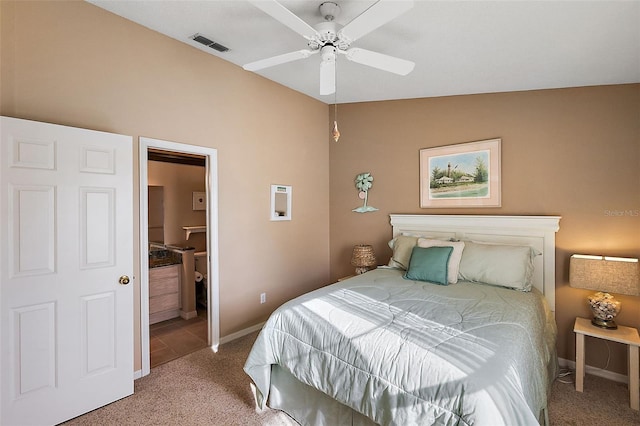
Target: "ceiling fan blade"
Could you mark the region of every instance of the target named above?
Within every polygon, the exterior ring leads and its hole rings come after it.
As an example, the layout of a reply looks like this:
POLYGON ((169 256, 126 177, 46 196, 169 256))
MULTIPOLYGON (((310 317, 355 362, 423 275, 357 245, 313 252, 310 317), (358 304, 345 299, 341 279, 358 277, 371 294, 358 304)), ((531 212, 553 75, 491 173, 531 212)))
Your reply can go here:
POLYGON ((334 93, 336 85, 335 74, 335 67, 336 65, 335 60, 323 60, 320 65, 320 95, 329 95, 334 93))
POLYGON ((243 66, 243 70, 244 69, 248 71, 255 71, 281 64, 290 62, 295 61, 301 59, 307 58, 312 55, 318 53, 318 51, 313 51, 306 49, 296 51, 272 57, 252 62, 243 66))
POLYGON ((275 0, 249 0, 253 5, 302 36, 308 39, 312 38, 318 34, 316 30, 308 24, 279 3, 275 0))
POLYGON ((413 0, 402 1, 392 0, 380 0, 343 27, 339 32, 340 37, 349 40, 349 43, 354 41, 383 25, 399 16, 412 8, 414 4, 413 0))
POLYGON ((397 74, 403 76, 408 74, 415 68, 415 63, 411 61, 406 60, 360 48, 351 48, 346 51, 347 60, 348 59, 354 62, 397 74))

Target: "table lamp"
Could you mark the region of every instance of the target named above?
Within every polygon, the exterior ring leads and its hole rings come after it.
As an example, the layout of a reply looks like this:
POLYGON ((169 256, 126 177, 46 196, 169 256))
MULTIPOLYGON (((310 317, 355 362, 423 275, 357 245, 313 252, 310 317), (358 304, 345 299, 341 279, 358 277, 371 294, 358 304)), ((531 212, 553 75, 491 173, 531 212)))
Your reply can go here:
POLYGON ((571 287, 595 290, 599 291, 589 296, 588 301, 594 317, 591 321, 596 326, 609 329, 616 329, 615 316, 620 312, 621 304, 608 292, 629 295, 640 295, 639 263, 637 259, 630 258, 608 257, 575 254, 570 257, 570 269, 569 278, 571 287))
POLYGON ((372 245, 356 245, 353 250, 351 264, 356 267, 356 273, 361 274, 366 272, 370 269, 375 266, 377 262, 374 253, 372 245))

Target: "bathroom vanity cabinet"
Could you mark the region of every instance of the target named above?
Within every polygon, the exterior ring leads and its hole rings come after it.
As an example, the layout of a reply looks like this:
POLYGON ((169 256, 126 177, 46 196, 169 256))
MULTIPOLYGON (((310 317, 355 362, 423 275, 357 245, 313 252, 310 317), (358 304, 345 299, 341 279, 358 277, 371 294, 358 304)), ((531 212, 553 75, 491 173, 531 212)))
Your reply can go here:
POLYGON ((179 264, 157 267, 149 269, 149 324, 152 324, 169 319, 180 316, 181 300, 180 294, 181 288, 180 281, 181 269, 179 264))

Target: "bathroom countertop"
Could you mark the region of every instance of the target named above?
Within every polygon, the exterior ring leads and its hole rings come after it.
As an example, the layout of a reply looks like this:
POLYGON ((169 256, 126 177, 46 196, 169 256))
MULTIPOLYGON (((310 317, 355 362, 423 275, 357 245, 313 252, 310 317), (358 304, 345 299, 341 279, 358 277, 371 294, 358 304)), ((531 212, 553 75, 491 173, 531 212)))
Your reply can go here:
POLYGON ((149 268, 154 268, 174 265, 181 264, 181 261, 177 261, 172 259, 151 259, 150 257, 149 262, 149 268))
POLYGON ((155 249, 149 252, 149 268, 154 268, 158 267, 174 265, 182 263, 182 257, 180 253, 172 250, 164 249, 155 249))

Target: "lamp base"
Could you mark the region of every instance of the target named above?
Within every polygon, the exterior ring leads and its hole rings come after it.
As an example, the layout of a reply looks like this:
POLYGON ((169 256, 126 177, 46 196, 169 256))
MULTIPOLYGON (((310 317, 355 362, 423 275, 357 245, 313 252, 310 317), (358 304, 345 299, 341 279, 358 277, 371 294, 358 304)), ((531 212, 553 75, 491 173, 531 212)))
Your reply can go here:
POLYGON ((607 329, 617 329, 618 327, 614 320, 613 319, 607 320, 602 319, 596 317, 592 318, 591 323, 596 326, 607 329))

